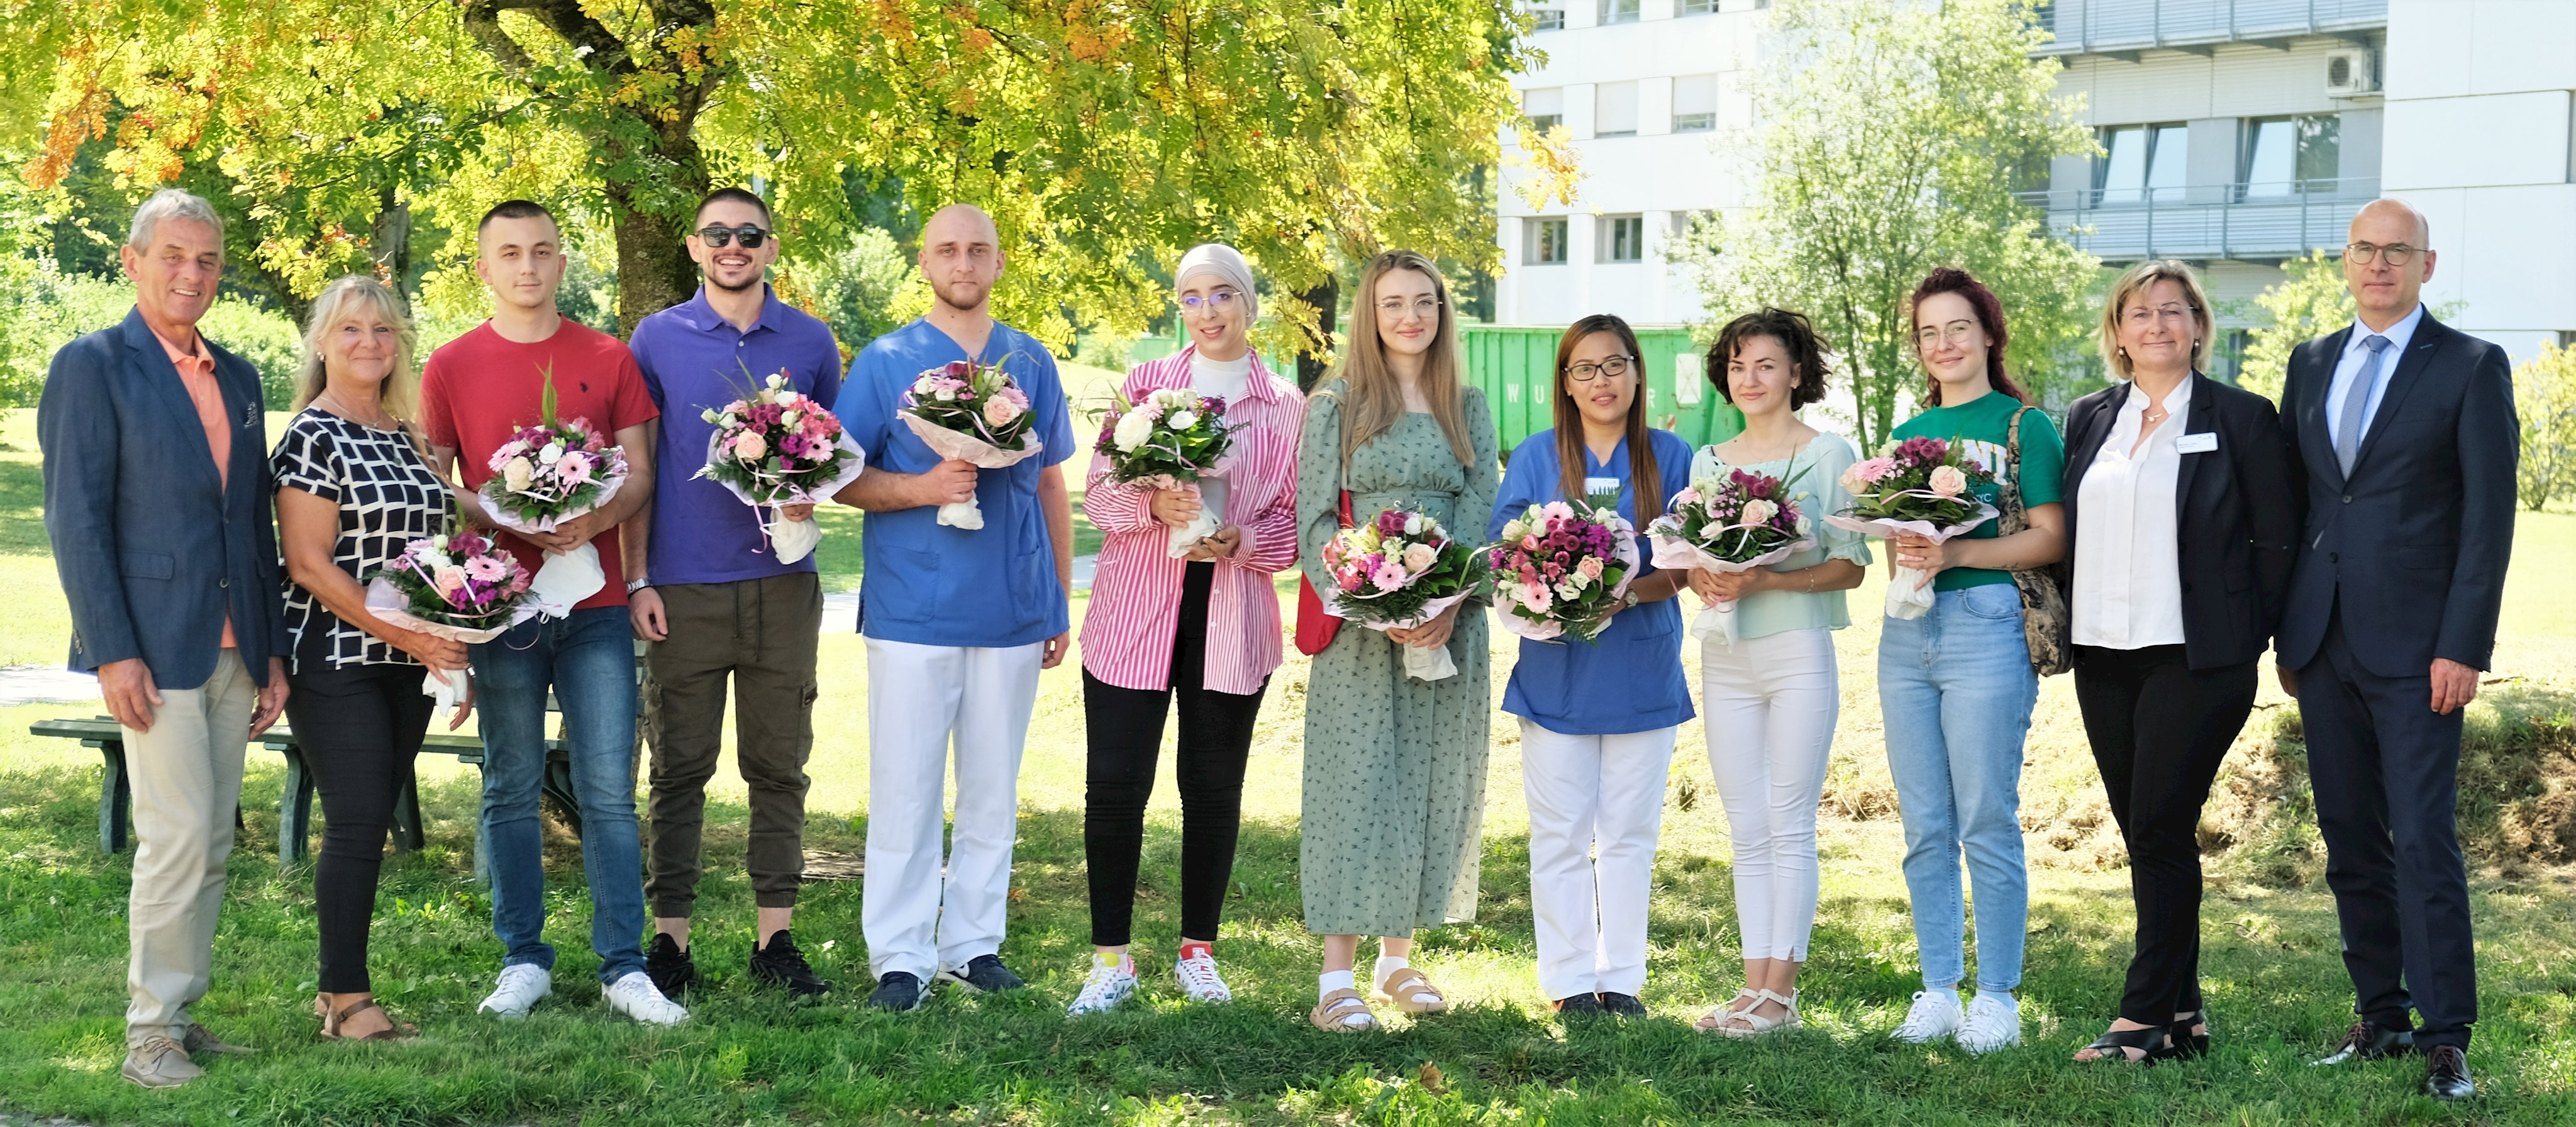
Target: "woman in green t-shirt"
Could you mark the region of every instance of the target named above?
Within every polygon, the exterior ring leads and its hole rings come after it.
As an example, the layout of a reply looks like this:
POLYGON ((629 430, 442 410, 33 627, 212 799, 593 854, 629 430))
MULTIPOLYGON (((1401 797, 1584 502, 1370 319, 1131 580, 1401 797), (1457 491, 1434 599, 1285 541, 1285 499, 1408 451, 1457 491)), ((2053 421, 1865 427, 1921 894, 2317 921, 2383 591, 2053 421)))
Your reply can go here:
MULTIPOLYGON (((2018 781, 2037 684, 2024 636, 2021 601, 2011 571, 2051 566, 2063 558, 2062 442, 2046 413, 2031 407, 2002 367, 2008 332, 1997 297, 1963 270, 1934 270, 1910 299, 1916 351, 1929 379, 1926 410, 1894 430, 1896 440, 1922 436, 1958 443, 2000 479, 2018 482, 2030 527, 2003 537, 1992 522, 1945 543, 1901 537, 1892 544, 1892 563, 1931 576, 1935 605, 1917 618, 1884 618, 1878 672, 1886 744, 1908 846, 1904 862, 1924 983, 1895 1038, 1918 1044, 1948 1035, 1973 1054, 2020 1042, 2020 1014, 2012 992, 2020 982, 2027 910, 2027 879, 2018 813, 2018 781), (1965 906, 1959 866, 1963 852, 1976 897, 1978 987, 1973 1003, 1962 1008, 1957 989, 1964 976, 1965 906), (2019 417, 2019 463, 2007 455, 2008 434, 2019 417)), ((1980 498, 1995 504, 1996 488, 1979 487, 1980 498)))

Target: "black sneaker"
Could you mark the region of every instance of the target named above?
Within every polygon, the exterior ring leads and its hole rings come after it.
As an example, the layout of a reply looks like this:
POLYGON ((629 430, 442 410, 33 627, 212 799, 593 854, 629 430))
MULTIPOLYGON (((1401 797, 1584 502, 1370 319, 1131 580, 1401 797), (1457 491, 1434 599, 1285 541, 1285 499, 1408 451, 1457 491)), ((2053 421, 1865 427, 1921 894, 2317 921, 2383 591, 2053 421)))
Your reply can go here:
POLYGON ((1554 1009, 1561 1019, 1605 1016, 1606 1011, 1599 996, 1591 993, 1580 993, 1553 1002, 1554 1009))
POLYGON ((782 929, 769 937, 766 945, 755 950, 749 959, 748 970, 754 981, 763 985, 782 987, 794 996, 802 998, 822 995, 830 990, 830 985, 818 977, 792 941, 789 930, 782 929))
POLYGON ((1603 1011, 1611 1015, 1624 1018, 1648 1016, 1648 1012, 1639 999, 1631 995, 1622 993, 1605 991, 1598 994, 1598 1000, 1603 1011))
POLYGON ((926 1003, 929 991, 926 984, 910 972, 892 971, 881 977, 876 988, 866 1002, 870 1008, 896 1012, 907 1012, 919 1009, 926 1003))
POLYGON ((989 993, 1024 988, 1026 984, 1022 978, 1005 967, 996 955, 985 955, 972 959, 964 968, 945 968, 937 974, 938 979, 955 983, 977 993, 989 993))
POLYGON ((675 1002, 680 1001, 696 980, 697 974, 691 955, 668 934, 657 933, 646 955, 645 972, 662 995, 675 1002))

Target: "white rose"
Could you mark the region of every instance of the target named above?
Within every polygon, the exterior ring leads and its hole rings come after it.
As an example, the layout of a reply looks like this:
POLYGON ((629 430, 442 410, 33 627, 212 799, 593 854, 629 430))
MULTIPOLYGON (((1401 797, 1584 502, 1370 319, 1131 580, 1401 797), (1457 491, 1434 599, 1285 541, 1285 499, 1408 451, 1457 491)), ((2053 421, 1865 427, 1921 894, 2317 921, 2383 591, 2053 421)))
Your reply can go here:
POLYGON ((1172 414, 1167 420, 1172 429, 1179 431, 1185 431, 1194 426, 1200 417, 1196 412, 1185 409, 1172 414))
POLYGON ((956 397, 955 389, 943 388, 936 392, 934 398, 938 401, 945 402, 954 401, 956 397))
POLYGON ((1153 427, 1153 419, 1141 411, 1130 411, 1119 419, 1113 433, 1113 444, 1122 452, 1132 452, 1141 447, 1150 435, 1153 427))
POLYGON ((564 452, 564 445, 559 441, 551 441, 539 451, 538 460, 541 464, 552 466, 561 458, 564 452))
POLYGON ((932 382, 931 377, 926 374, 915 380, 911 389, 914 394, 919 395, 927 394, 931 391, 932 382))
POLYGON ((1407 535, 1421 535, 1425 521, 1421 514, 1408 514, 1404 526, 1404 530, 1407 535))
POLYGON ((790 409, 781 414, 781 425, 793 427, 801 414, 797 411, 790 409))
POLYGON ((1963 472, 1955 466, 1944 465, 1935 468, 1929 476, 1928 485, 1932 492, 1943 497, 1955 497, 1966 488, 1967 480, 1963 472))
POLYGON ((702 410, 701 415, 702 420, 711 424, 718 422, 719 417, 718 411, 710 407, 702 410))
MULTIPOLYGON (((506 488, 514 492, 526 489, 533 477, 533 468, 526 457, 515 457, 505 463, 502 472, 506 488)), ((445 547, 442 540, 441 547, 445 547)))

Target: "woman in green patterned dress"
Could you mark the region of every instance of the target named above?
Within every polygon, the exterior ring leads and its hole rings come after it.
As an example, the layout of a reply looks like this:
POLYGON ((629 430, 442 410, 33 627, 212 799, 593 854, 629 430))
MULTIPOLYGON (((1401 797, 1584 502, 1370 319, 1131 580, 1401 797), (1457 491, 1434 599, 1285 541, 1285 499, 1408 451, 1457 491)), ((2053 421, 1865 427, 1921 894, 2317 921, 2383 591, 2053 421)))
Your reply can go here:
MULTIPOLYGON (((1359 938, 1380 936, 1373 991, 1408 1014, 1442 1012, 1450 1002, 1409 960, 1414 929, 1474 918, 1490 716, 1489 645, 1480 596, 1459 604, 1419 629, 1382 631, 1347 626, 1312 663, 1307 695, 1301 833, 1301 870, 1307 927, 1324 936, 1324 969, 1311 1022, 1328 1031, 1365 1030, 1377 1024, 1354 979, 1359 938), (1407 677, 1399 646, 1448 647, 1457 674, 1430 683, 1407 677)), ((1348 351, 1336 377, 1309 398, 1300 449, 1297 500, 1301 565, 1319 590, 1332 589, 1320 554, 1339 528, 1340 492, 1348 488, 1355 521, 1395 507, 1427 513, 1457 536, 1474 537, 1489 519, 1498 486, 1494 424, 1482 392, 1462 385, 1458 336, 1444 281, 1427 257, 1398 249, 1372 259, 1358 286, 1348 351)))

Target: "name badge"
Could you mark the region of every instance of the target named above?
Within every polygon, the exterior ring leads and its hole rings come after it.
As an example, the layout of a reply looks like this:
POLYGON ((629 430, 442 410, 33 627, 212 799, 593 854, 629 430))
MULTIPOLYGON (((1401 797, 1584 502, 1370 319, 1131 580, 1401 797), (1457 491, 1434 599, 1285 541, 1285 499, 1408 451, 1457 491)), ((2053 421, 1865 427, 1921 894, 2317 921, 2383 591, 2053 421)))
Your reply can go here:
POLYGON ((1586 477, 1584 485, 1587 496, 1606 493, 1615 496, 1623 489, 1625 483, 1622 479, 1614 477, 1586 477))
POLYGON ((2214 432, 2185 433, 2176 440, 2176 449, 2178 453, 2191 453, 2214 452, 2218 447, 2218 435, 2214 432))

